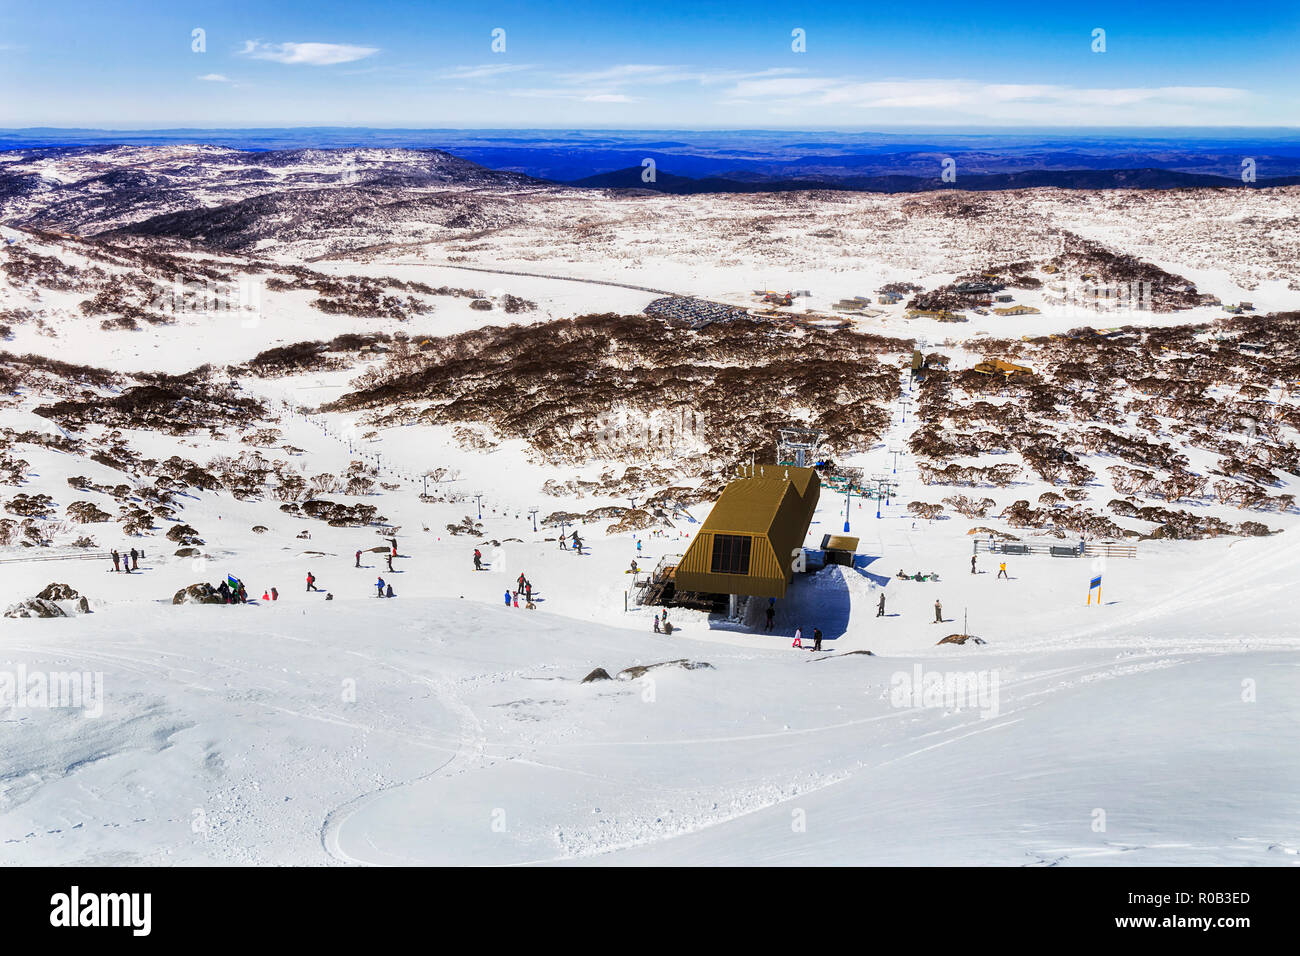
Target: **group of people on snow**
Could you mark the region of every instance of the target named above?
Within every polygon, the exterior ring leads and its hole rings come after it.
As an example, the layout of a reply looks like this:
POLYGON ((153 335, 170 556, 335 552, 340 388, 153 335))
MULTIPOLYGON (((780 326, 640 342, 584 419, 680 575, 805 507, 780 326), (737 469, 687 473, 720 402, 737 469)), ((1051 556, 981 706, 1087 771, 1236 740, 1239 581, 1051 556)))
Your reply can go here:
POLYGON ((131 548, 129 553, 121 554, 115 549, 111 551, 111 556, 114 572, 121 570, 127 573, 131 573, 138 570, 138 560, 142 553, 135 548, 131 548))

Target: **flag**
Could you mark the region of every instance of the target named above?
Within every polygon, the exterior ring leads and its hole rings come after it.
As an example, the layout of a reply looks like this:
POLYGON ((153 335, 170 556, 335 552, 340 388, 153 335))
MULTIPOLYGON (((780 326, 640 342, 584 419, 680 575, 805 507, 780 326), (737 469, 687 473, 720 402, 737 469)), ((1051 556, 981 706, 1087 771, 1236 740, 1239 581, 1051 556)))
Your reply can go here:
POLYGON ((239 580, 232 575, 228 574, 227 578, 227 582, 229 586, 233 589, 237 589, 240 583, 239 580))

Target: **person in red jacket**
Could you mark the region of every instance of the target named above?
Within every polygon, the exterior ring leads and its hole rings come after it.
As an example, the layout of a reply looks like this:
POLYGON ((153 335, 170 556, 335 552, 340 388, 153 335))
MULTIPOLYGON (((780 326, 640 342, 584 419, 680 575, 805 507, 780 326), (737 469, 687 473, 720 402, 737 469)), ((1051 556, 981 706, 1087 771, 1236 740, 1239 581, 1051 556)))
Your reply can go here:
POLYGON ((320 590, 315 585, 315 576, 309 571, 306 578, 307 588, 308 591, 316 591, 320 590))

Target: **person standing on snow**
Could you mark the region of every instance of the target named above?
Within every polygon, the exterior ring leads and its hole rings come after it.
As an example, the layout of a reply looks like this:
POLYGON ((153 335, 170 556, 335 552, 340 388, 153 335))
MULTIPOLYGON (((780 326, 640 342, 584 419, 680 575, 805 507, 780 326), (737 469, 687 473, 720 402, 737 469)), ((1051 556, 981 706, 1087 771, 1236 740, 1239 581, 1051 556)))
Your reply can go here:
POLYGON ((511 592, 507 589, 504 593, 504 603, 506 607, 510 607, 512 602, 511 597, 511 592))
POLYGON ((532 600, 531 596, 532 590, 531 582, 525 581, 524 590, 525 591, 526 603, 531 604, 532 600))
POLYGON ((885 607, 886 601, 885 594, 881 592, 878 604, 877 617, 885 616, 885 607))
POLYGON ((306 591, 316 591, 320 590, 315 585, 315 577, 309 570, 306 577, 306 591))
POLYGON ((792 648, 796 648, 803 649, 802 640, 802 632, 801 628, 796 628, 794 638, 792 644, 792 648))
POLYGON ((659 614, 656 612, 654 619, 653 625, 653 629, 654 633, 662 633, 659 614))
POLYGON ((935 623, 942 623, 943 619, 942 606, 939 600, 936 600, 935 605, 935 623))
POLYGON ((118 551, 115 549, 111 551, 111 556, 113 564, 113 572, 120 572, 120 556, 118 551))
POLYGON ((361 568, 360 562, 361 556, 362 553, 360 549, 355 552, 355 568, 361 568))
POLYGON ((819 628, 814 627, 813 634, 814 644, 813 649, 816 653, 822 650, 822 643, 823 635, 819 628))
POLYGON ((138 570, 138 562, 139 552, 133 547, 130 552, 132 564, 132 570, 134 571, 138 570))
POLYGON ((278 591, 274 586, 270 590, 270 594, 272 602, 278 601, 278 591))
POLYGON ((389 570, 391 574, 393 571, 393 564, 392 566, 393 554, 386 555, 388 571, 389 570))
POLYGON ((473 556, 474 568, 477 571, 482 570, 482 556, 479 549, 475 548, 473 556))
POLYGON ((977 574, 976 568, 977 556, 972 554, 971 563, 971 574, 977 574))
POLYGON ((129 554, 124 552, 122 555, 122 559, 123 571, 126 573, 131 573, 131 564, 129 554))
POLYGON ((567 550, 566 540, 566 536, 562 531, 558 537, 559 547, 560 550, 567 550))
POLYGON ((1007 578, 1009 581, 1009 576, 1007 572, 1006 563, 1002 562, 999 567, 998 578, 1007 578))
POLYGON ((384 597, 385 582, 383 581, 382 577, 378 577, 376 585, 377 589, 377 597, 381 598, 384 597))

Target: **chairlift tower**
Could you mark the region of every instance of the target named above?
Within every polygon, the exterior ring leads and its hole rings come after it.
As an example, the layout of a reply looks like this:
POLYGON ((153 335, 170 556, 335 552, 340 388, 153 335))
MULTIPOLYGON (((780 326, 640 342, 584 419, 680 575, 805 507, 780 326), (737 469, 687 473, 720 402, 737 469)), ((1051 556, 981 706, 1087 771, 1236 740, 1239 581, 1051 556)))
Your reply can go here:
POLYGON ((808 467, 816 458, 816 450, 825 433, 812 429, 799 426, 788 426, 780 429, 777 447, 777 464, 782 465, 793 465, 797 467, 808 467))

